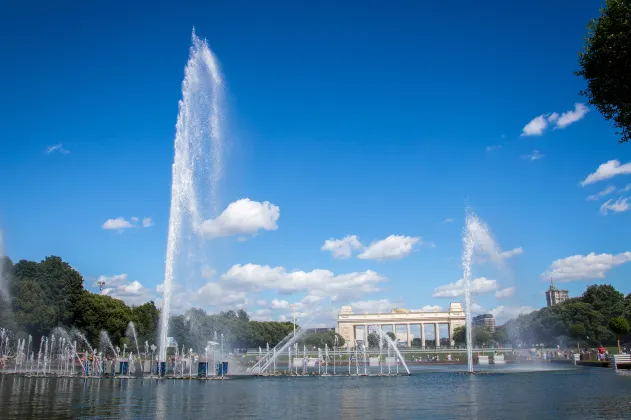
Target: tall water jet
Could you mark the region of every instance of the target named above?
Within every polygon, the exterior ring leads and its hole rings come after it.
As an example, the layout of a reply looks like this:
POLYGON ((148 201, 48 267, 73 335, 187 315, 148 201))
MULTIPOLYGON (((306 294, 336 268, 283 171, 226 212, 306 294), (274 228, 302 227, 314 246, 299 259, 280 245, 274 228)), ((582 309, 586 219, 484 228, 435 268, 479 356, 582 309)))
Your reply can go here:
POLYGON ((467 350, 468 372, 473 372, 472 329, 471 308, 472 304, 471 299, 471 283, 473 258, 477 252, 484 253, 498 266, 503 266, 503 261, 500 254, 500 250, 497 244, 493 238, 487 225, 483 222, 471 211, 467 209, 465 215, 465 222, 463 234, 463 252, 462 257, 465 303, 465 313, 466 335, 467 350))
POLYGON ((159 359, 162 363, 166 358, 172 291, 175 278, 175 265, 182 243, 182 229, 188 221, 194 233, 202 233, 203 218, 200 210, 207 204, 215 215, 217 211, 217 188, 222 169, 221 154, 223 141, 221 128, 222 112, 221 106, 223 82, 218 63, 206 40, 199 39, 193 31, 189 57, 182 86, 182 98, 179 103, 179 109, 174 146, 174 159, 172 169, 172 188, 163 291, 160 325, 159 348, 159 359), (205 182, 209 183, 208 188, 203 188, 205 182))
POLYGON ((3 233, 0 229, 0 310, 2 307, 1 301, 10 302, 9 293, 8 280, 4 274, 4 261, 5 257, 4 250, 3 233))

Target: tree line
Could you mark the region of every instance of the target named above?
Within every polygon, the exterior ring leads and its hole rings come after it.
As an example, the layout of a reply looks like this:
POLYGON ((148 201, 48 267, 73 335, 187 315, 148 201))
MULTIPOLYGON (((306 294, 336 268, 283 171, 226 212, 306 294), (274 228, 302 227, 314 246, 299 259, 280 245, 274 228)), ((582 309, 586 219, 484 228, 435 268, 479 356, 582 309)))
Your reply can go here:
MULTIPOLYGON (((98 348, 102 329, 107 331, 113 344, 121 346, 128 341, 126 331, 130 321, 134 322, 140 346, 147 340, 150 344, 156 342, 159 325, 160 311, 152 301, 136 306, 129 306, 121 300, 109 296, 92 293, 85 289, 82 275, 59 257, 50 256, 39 262, 22 260, 15 264, 7 257, 2 257, 3 278, 0 283, 6 286, 4 297, 0 296, 0 326, 24 337, 31 335, 37 344, 42 336, 50 336, 55 327, 75 328, 84 334, 94 348, 98 348)), ((289 322, 262 322, 252 321, 244 310, 222 312, 218 314, 208 314, 201 309, 196 308, 171 318, 170 335, 174 337, 180 347, 192 348, 196 351, 202 351, 209 340, 221 340, 222 334, 225 348, 249 348, 276 344, 293 331, 293 324, 289 322)))
POLYGON ((629 323, 631 319, 631 293, 625 296, 610 285, 593 285, 588 287, 581 297, 573 298, 559 304, 544 308, 508 321, 504 326, 510 341, 515 344, 530 345, 541 344, 553 346, 586 343, 592 345, 602 344, 609 345, 615 344, 619 338, 625 341, 630 340, 629 331, 629 323))

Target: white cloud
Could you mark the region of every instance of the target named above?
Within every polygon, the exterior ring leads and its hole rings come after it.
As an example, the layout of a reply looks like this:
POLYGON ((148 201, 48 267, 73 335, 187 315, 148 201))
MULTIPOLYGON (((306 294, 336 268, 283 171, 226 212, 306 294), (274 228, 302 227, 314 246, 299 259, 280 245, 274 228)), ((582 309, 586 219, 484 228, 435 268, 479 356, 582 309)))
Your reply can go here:
POLYGON ((133 305, 141 304, 153 299, 154 295, 150 289, 146 288, 137 280, 129 281, 127 274, 117 274, 119 275, 107 276, 101 275, 94 284, 97 286, 102 286, 98 283, 102 283, 103 288, 100 292, 101 295, 106 295, 123 301, 128 304, 133 305))
POLYGON ((271 307, 274 309, 286 309, 290 307, 290 303, 288 301, 284 300, 273 299, 271 302, 271 307))
POLYGON ((499 145, 493 145, 491 146, 487 146, 486 148, 486 152, 491 152, 499 149, 503 146, 499 145))
MULTIPOLYGON (((119 217, 115 219, 108 219, 101 227, 106 230, 113 230, 122 231, 125 229, 127 229, 139 227, 137 223, 140 219, 138 217, 132 216, 129 221, 123 217, 119 217)), ((142 227, 148 227, 152 225, 151 218, 147 217, 143 219, 142 227)))
POLYGON ((120 218, 112 219, 108 219, 104 224, 103 222, 102 228, 106 230, 121 230, 131 228, 134 226, 130 221, 128 221, 122 217, 118 217, 120 218))
POLYGON ((555 260, 541 276, 545 280, 553 280, 563 282, 567 282, 584 279, 604 279, 606 273, 617 266, 631 261, 631 252, 627 251, 616 255, 608 254, 599 254, 591 253, 587 255, 576 255, 561 259, 555 260))
POLYGON ((208 279, 212 278, 213 277, 217 274, 217 271, 211 267, 207 266, 205 266, 202 268, 202 272, 201 274, 203 278, 208 279))
POLYGON ((584 104, 580 103, 575 103, 575 107, 574 110, 564 112, 560 116, 556 121, 555 128, 564 128, 580 120, 587 114, 589 110, 584 104))
POLYGON ((599 192, 586 197, 586 200, 593 201, 598 200, 601 198, 614 192, 617 189, 613 186, 609 186, 603 190, 599 192))
POLYGON ((515 256, 522 255, 523 253, 523 249, 522 247, 518 247, 507 251, 503 251, 499 253, 499 257, 504 260, 511 258, 515 256))
MULTIPOLYGON (((434 289, 432 297, 448 298, 464 296, 465 292, 465 288, 464 279, 461 279, 456 282, 441 286, 434 289)), ((496 280, 487 279, 486 277, 479 277, 471 281, 471 294, 482 294, 491 292, 497 290, 499 287, 496 280)))
POLYGON ((361 249, 363 245, 361 243, 356 235, 348 235, 342 239, 333 239, 333 238, 326 240, 321 248, 322 251, 330 251, 333 257, 339 259, 346 259, 350 258, 352 254, 352 250, 361 249))
POLYGON ((514 295, 515 289, 514 287, 508 287, 508 288, 497 290, 495 293, 495 297, 498 298, 503 298, 510 297, 514 295))
POLYGON ((536 310, 535 308, 528 306, 513 307, 501 305, 489 311, 499 322, 503 322, 509 319, 515 318, 520 315, 530 313, 536 310))
POLYGON ((400 259, 410 254, 416 244, 421 242, 421 238, 401 235, 391 235, 382 240, 374 242, 363 251, 358 257, 359 259, 378 260, 400 259))
POLYGON ((631 174, 631 162, 622 165, 618 160, 610 160, 600 165, 595 172, 590 174, 581 182, 581 186, 592 184, 600 181, 609 179, 614 177, 618 175, 622 175, 631 174))
POLYGON ((549 124, 554 124, 554 128, 557 129, 564 128, 580 120, 588 113, 589 109, 582 103, 575 103, 574 110, 563 112, 560 116, 556 111, 549 114, 541 114, 533 119, 523 128, 521 136, 540 136, 548 128, 549 124))
POLYGON ((548 122, 545 116, 543 114, 536 117, 532 120, 524 127, 522 131, 521 136, 537 136, 542 135, 544 131, 548 126, 548 122))
MULTIPOLYGON (((510 250, 498 252, 496 255, 493 255, 493 259, 497 262, 501 262, 519 255, 522 255, 524 251, 522 247, 517 247, 510 250)), ((481 257, 476 257, 474 262, 478 264, 483 264, 489 261, 485 258, 481 257)))
POLYGON ((232 236, 233 235, 251 235, 255 234, 260 230, 272 231, 278 228, 277 223, 280 215, 280 211, 279 207, 268 202, 259 202, 244 198, 231 203, 218 217, 214 219, 206 220, 201 224, 200 231, 202 235, 208 238, 232 236))
POLYGON ((474 302, 471 305, 471 313, 478 314, 484 313, 485 311, 485 309, 480 305, 474 302))
POLYGON ((243 306, 247 303, 247 294, 242 291, 238 291, 224 287, 224 285, 218 282, 208 282, 199 289, 193 297, 194 301, 205 306, 219 307, 219 308, 243 306))
POLYGON ((603 215, 607 215, 608 211, 617 212, 623 212, 628 211, 631 207, 628 202, 629 198, 625 197, 621 197, 616 200, 611 199, 602 204, 600 210, 603 215))
POLYGON ((617 193, 621 194, 627 192, 631 191, 631 184, 627 184, 626 186, 618 190, 617 193))
POLYGON ((531 153, 526 155, 523 155, 522 158, 525 159, 532 161, 538 160, 546 156, 536 149, 533 149, 531 153))
POLYGON ((70 152, 66 149, 63 147, 62 143, 57 143, 59 144, 52 145, 47 147, 46 152, 48 154, 54 153, 57 152, 63 154, 69 154, 70 152))
POLYGON ((363 272, 355 272, 347 274, 337 275, 328 270, 317 269, 310 272, 300 271, 293 271, 289 272, 283 267, 274 267, 249 264, 242 265, 238 264, 233 266, 222 276, 222 280, 227 285, 246 288, 252 290, 276 290, 282 293, 306 292, 310 295, 335 300, 358 295, 380 291, 379 284, 387 279, 370 270, 363 272))
POLYGON ((368 313, 386 313, 390 312, 395 308, 400 306, 400 302, 393 302, 386 298, 383 299, 375 300, 355 301, 348 304, 352 307, 353 313, 357 314, 368 313))
POLYGON ((425 305, 420 309, 421 311, 430 312, 439 312, 443 310, 442 307, 441 307, 437 305, 425 305))
POLYGON ((453 221, 453 219, 451 218, 448 218, 444 219, 442 223, 445 224, 454 222, 453 221))

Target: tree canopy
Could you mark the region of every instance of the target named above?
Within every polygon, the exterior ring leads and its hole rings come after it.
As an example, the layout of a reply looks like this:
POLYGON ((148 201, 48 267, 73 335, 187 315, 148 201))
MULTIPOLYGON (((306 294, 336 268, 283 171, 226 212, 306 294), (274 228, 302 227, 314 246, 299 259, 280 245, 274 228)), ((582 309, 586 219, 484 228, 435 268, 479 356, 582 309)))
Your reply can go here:
POLYGON ((581 342, 588 342, 593 344, 604 343, 614 343, 616 337, 610 326, 610 321, 618 317, 627 320, 631 319, 631 296, 626 297, 610 285, 593 285, 588 287, 582 296, 521 316, 507 322, 504 327, 511 341, 515 344, 520 343, 526 345, 541 344, 555 345, 570 339, 581 342))
MULTIPOLYGON (((124 343, 129 344, 126 333, 130 320, 134 322, 139 346, 143 346, 145 341, 155 344, 159 325, 160 312, 152 300, 138 306, 129 306, 121 300, 109 296, 92 293, 84 289, 83 277, 60 257, 50 256, 39 262, 23 260, 14 265, 8 257, 2 257, 3 272, 8 289, 8 299, 0 297, 0 326, 22 335, 30 334, 37 343, 40 337, 50 335, 55 327, 75 328, 84 334, 95 349, 100 345, 100 331, 106 330, 114 346, 124 343)), ((174 337, 179 345, 202 352, 209 340, 220 339, 222 334, 226 348, 242 348, 275 345, 293 331, 293 324, 289 322, 253 322, 245 310, 228 311, 213 315, 195 307, 184 314, 172 316, 170 326, 170 335, 174 337)), ((333 336, 322 333, 311 340, 329 340, 332 346, 333 336)), ((344 342, 342 338, 338 337, 341 346, 344 342)))
POLYGON ((629 71, 631 62, 631 0, 606 0, 605 7, 601 8, 599 18, 591 20, 588 24, 588 32, 583 49, 579 55, 580 70, 575 73, 584 77, 587 83, 587 88, 580 93, 587 98, 589 103, 596 107, 606 120, 612 120, 617 130, 617 134, 621 136, 620 142, 628 142, 631 136, 631 75, 629 71))

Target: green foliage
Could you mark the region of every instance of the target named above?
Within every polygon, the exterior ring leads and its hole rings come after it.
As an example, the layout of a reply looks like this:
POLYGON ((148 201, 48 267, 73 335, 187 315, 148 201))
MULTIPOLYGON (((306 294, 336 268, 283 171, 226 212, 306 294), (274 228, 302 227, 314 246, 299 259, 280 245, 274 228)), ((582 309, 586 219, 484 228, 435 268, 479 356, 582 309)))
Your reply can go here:
POLYGON ((607 343, 614 343, 615 337, 608 325, 611 319, 629 314, 630 303, 631 299, 625 299, 624 295, 609 285, 593 285, 588 287, 583 295, 579 298, 571 299, 560 304, 538 310, 526 315, 521 315, 516 319, 508 321, 504 326, 512 343, 530 345, 542 343, 550 345, 554 345, 570 337, 578 341, 585 341, 595 344, 600 342, 607 343))
POLYGON ((466 343, 466 327, 464 326, 459 326, 455 328, 454 329, 452 336, 453 340, 456 345, 465 345, 466 343))
POLYGON ((387 332, 386 335, 394 342, 396 339, 396 337, 394 333, 392 332, 387 332))
POLYGON ((629 70, 631 59, 631 0, 606 0, 606 6, 600 10, 600 17, 589 22, 588 27, 588 34, 583 49, 578 56, 581 70, 575 73, 584 77, 587 83, 587 88, 580 93, 588 98, 589 104, 594 105, 607 120, 612 120, 621 137, 620 142, 628 142, 631 136, 631 83, 629 83, 629 70))
POLYGON ((493 341, 500 344, 505 344, 510 342, 510 339, 508 333, 504 327, 502 326, 497 326, 493 335, 493 341))
POLYGON ((411 346, 414 347, 422 347, 422 342, 421 338, 416 337, 418 338, 413 338, 411 341, 411 346))
POLYGON ((620 317, 616 317, 611 319, 609 323, 609 327, 612 332, 618 336, 624 335, 630 331, 630 327, 628 321, 624 318, 620 317))
POLYGON ((486 328, 481 326, 477 326, 472 329, 473 333, 473 338, 474 344, 479 346, 492 344, 492 335, 490 331, 486 328))
POLYGON ((379 343, 380 339, 378 334, 373 332, 374 333, 370 333, 367 338, 369 348, 375 348, 379 347, 379 343))
MULTIPOLYGON (((82 276, 59 257, 51 256, 40 262, 23 260, 14 265, 8 257, 1 260, 8 287, 9 301, 0 298, 0 325, 14 331, 19 335, 31 334, 36 343, 42 335, 50 335, 55 326, 74 327, 82 331, 94 348, 99 348, 100 330, 107 331, 114 346, 121 346, 126 343, 135 349, 135 343, 131 343, 125 335, 130 320, 134 322, 139 346, 143 348, 145 340, 155 344, 159 323, 160 312, 152 301, 131 308, 122 301, 109 296, 94 294, 84 289, 82 276)), ((286 322, 253 322, 244 310, 223 312, 216 315, 209 315, 200 309, 192 309, 185 314, 171 318, 171 334, 179 344, 202 352, 208 340, 212 340, 215 333, 224 335, 224 343, 231 348, 254 347, 277 344, 293 330, 293 324, 286 322)), ((344 341, 339 337, 341 346, 344 341)))

